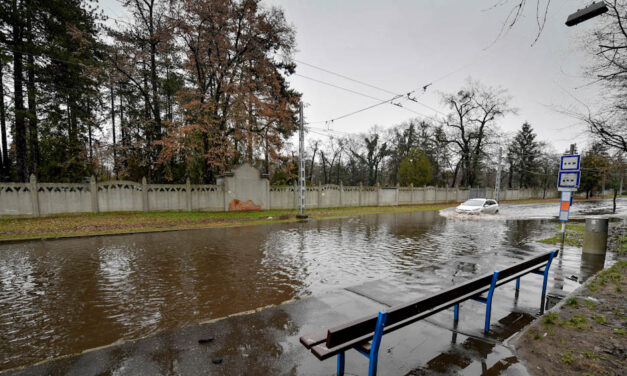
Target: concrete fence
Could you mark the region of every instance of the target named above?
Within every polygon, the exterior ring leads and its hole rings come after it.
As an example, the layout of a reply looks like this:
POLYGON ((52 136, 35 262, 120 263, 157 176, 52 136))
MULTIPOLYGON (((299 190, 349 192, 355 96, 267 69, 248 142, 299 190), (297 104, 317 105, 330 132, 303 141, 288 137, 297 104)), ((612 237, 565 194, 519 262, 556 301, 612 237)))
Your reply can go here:
MULTIPOLYGON (((177 184, 147 184, 144 178, 141 183, 129 181, 114 181, 98 182, 92 177, 90 183, 81 184, 63 183, 39 183, 32 175, 29 183, 0 183, 0 215, 22 215, 39 216, 62 213, 129 211, 228 211, 232 200, 250 201, 264 209, 296 209, 298 204, 298 186, 270 186, 268 178, 260 176, 259 171, 248 165, 243 165, 219 179, 217 185, 177 184)), ((383 187, 345 186, 341 185, 308 186, 306 190, 306 209, 318 208, 364 206, 387 206, 464 201, 470 197, 470 191, 453 188, 419 187, 383 187)), ((502 190, 500 200, 517 200, 543 197, 542 190, 526 189, 522 190, 502 190)), ((558 198, 558 191, 546 191, 545 198, 558 198)), ((493 197, 493 189, 486 188, 486 197, 493 197)))

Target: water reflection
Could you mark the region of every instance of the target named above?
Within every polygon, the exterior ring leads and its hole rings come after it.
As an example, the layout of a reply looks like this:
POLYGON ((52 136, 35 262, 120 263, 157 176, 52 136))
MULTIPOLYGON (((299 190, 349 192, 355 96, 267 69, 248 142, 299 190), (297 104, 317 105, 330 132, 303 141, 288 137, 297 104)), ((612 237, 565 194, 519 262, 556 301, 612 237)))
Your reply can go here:
MULTIPOLYGON (((166 330, 282 302, 289 299, 383 279, 392 285, 410 292, 428 293, 504 266, 552 247, 531 241, 554 233, 554 223, 545 220, 451 220, 432 211, 391 214, 384 214, 297 223, 45 241, 0 246, 0 370, 112 343, 122 339, 138 338, 166 330)), ((575 249, 567 249, 558 261, 567 275, 579 273, 580 253, 575 249)))
POLYGON ((427 362, 425 367, 421 367, 411 371, 407 375, 455 374, 472 375, 498 375, 519 361, 514 355, 507 358, 507 354, 499 343, 508 338, 533 321, 534 316, 520 312, 512 312, 498 321, 497 325, 493 325, 487 339, 466 336, 458 333, 456 324, 452 331, 451 345, 448 350, 442 352, 427 362), (464 338, 463 342, 458 343, 460 337, 464 338))
POLYGON ((582 282, 587 280, 590 277, 599 271, 603 269, 605 264, 606 254, 594 254, 582 253, 581 256, 580 273, 579 277, 582 282))

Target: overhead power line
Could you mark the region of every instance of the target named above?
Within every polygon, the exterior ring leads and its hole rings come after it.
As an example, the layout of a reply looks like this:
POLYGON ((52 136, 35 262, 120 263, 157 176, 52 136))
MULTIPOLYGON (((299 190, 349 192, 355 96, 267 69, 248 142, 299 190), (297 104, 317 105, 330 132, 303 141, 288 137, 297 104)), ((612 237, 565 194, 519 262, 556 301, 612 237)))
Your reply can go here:
POLYGON ((356 114, 379 106, 385 104, 390 103, 395 100, 396 100, 403 96, 396 96, 392 98, 387 100, 385 100, 380 102, 369 106, 364 108, 359 109, 355 111, 327 120, 323 121, 319 121, 307 123, 308 124, 331 123, 345 118, 356 114))
POLYGON ((411 95, 413 91, 406 94, 399 94, 392 98, 388 100, 384 100, 350 89, 324 81, 313 78, 296 73, 294 75, 307 79, 311 80, 318 83, 326 85, 349 92, 358 95, 381 102, 382 103, 377 104, 374 106, 369 106, 366 108, 359 111, 332 119, 324 121, 316 122, 314 123, 325 123, 332 122, 339 119, 350 116, 354 114, 377 106, 381 104, 390 103, 406 111, 411 112, 424 118, 427 117, 423 114, 408 108, 399 103, 393 103, 394 100, 401 99, 406 99, 411 100, 411 95))
MULTIPOLYGON (((330 70, 322 67, 305 62, 301 60, 294 60, 296 62, 319 70, 342 78, 368 87, 376 89, 389 94, 396 95, 404 95, 375 85, 373 85, 365 82, 330 70)), ((417 103, 422 106, 442 115, 446 115, 444 113, 433 107, 419 101, 414 97, 408 95, 406 99, 413 102, 417 103)), ((432 84, 430 83, 422 86, 423 90, 427 90, 425 89, 432 84)), ((353 90, 347 89, 340 87, 337 88, 353 92, 356 92, 353 90)), ((309 78, 299 74, 294 74, 302 77, 309 78)), ((362 93, 357 93, 359 95, 368 96, 362 93)), ((336 85, 331 84, 332 87, 336 85)), ((408 110, 412 113, 414 111, 408 110)), ((311 80, 317 81, 313 79, 311 80)))
POLYGON ((327 82, 310 77, 297 73, 292 74, 315 82, 333 87, 342 90, 358 95, 375 100, 380 101, 381 101, 381 99, 350 89, 346 88, 327 82))
POLYGON ((299 60, 294 59, 296 62, 313 68, 345 79, 351 81, 358 83, 365 86, 379 90, 390 94, 396 95, 399 94, 388 90, 368 83, 355 79, 339 73, 334 72, 324 68, 299 60))

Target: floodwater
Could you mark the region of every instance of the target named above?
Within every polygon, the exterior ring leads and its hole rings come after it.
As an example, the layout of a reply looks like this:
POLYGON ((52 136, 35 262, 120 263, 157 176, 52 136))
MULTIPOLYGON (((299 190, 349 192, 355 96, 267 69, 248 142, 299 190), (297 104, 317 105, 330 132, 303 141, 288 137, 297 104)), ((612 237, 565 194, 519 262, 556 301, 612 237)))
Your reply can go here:
MULTIPOLYGON (((384 279, 387 283, 406 291, 434 292, 453 284, 556 247, 534 242, 555 233, 556 204, 504 205, 496 216, 456 216, 452 210, 381 214, 293 223, 44 241, 0 245, 0 371, 125 340, 137 338, 297 298, 384 279)), ((582 261, 579 248, 566 247, 554 272, 564 276, 550 287, 565 292, 573 290, 584 278, 613 260, 612 253, 604 260, 582 261)), ((602 214, 612 203, 607 201, 575 204, 575 214, 602 214)), ((627 215, 627 199, 618 201, 618 214, 627 215)))

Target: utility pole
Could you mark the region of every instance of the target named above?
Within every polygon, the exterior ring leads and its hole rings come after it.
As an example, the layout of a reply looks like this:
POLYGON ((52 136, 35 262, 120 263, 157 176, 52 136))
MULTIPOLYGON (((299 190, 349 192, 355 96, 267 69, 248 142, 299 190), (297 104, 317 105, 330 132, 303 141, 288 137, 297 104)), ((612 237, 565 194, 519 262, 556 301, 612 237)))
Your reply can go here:
POLYGON ((494 197, 497 202, 499 201, 500 192, 501 184, 502 159, 502 149, 500 146, 499 150, 498 165, 495 184, 495 190, 494 197))
POLYGON ((298 180, 299 198, 299 210, 297 218, 308 218, 304 213, 305 207, 305 174, 304 151, 304 125, 303 104, 301 100, 299 110, 299 120, 300 124, 299 131, 299 176, 298 180))

